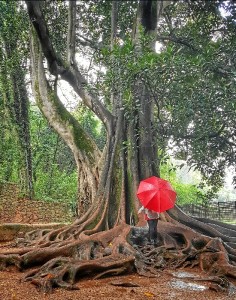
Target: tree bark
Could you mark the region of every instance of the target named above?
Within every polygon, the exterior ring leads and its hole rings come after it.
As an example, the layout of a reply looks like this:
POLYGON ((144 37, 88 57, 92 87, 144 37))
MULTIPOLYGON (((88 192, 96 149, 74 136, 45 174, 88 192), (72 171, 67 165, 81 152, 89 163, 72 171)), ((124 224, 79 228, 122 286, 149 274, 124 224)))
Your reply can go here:
POLYGON ((75 44, 76 40, 75 36, 76 32, 76 0, 73 0, 69 2, 68 19, 68 25, 67 44, 67 60, 69 65, 71 65, 75 64, 75 44))

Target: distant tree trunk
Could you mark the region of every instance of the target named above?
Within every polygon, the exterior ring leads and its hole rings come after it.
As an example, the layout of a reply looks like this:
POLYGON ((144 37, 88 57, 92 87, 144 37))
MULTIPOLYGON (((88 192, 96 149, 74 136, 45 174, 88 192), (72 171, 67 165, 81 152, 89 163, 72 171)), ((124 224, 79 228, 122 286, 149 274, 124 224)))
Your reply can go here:
POLYGON ((6 58, 10 61, 14 59, 16 61, 14 67, 6 67, 5 69, 10 79, 6 86, 9 90, 8 96, 11 98, 8 101, 8 106, 10 114, 15 123, 15 130, 16 130, 21 151, 22 161, 21 167, 19 171, 19 175, 22 194, 30 199, 34 196, 33 179, 32 163, 31 142, 30 132, 29 117, 28 107, 29 105, 29 101, 25 85, 25 75, 22 68, 21 63, 14 52, 16 48, 16 41, 11 41, 11 43, 8 41, 4 41, 5 47, 6 58))
POLYGON ((32 199, 34 195, 33 180, 32 157, 30 132, 29 117, 28 107, 29 103, 28 96, 25 87, 24 77, 20 69, 16 73, 18 78, 14 78, 16 76, 13 76, 13 83, 14 103, 14 113, 18 127, 18 132, 24 160, 24 163, 22 167, 22 180, 21 184, 24 195, 29 198, 32 199), (19 76, 21 72, 23 77, 19 76))

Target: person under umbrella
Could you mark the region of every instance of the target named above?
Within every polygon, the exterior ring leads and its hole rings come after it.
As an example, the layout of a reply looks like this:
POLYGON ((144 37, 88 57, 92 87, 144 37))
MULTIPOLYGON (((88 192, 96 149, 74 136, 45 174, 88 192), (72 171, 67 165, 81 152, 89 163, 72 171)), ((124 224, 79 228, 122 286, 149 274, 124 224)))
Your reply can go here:
POLYGON ((148 222, 149 228, 149 238, 152 243, 156 245, 157 243, 157 225, 159 217, 159 213, 161 213, 174 207, 176 199, 176 195, 177 195, 175 191, 169 182, 165 180, 155 176, 150 177, 145 179, 140 182, 137 193, 137 196, 143 206, 139 209, 139 213, 143 211, 145 212, 145 218, 148 222))
POLYGON ((148 224, 149 230, 149 242, 155 246, 157 246, 158 242, 157 237, 157 229, 158 219, 160 218, 160 214, 157 212, 148 209, 143 206, 139 209, 138 213, 140 213, 144 212, 145 216, 145 221, 146 219, 148 224))

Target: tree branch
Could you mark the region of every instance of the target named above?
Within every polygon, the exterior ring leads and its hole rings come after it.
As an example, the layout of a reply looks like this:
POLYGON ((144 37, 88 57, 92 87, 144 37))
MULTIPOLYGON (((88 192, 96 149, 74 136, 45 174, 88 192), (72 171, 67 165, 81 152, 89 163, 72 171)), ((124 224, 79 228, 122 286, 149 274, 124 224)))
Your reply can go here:
POLYGON ((175 36, 176 35, 171 35, 169 36, 157 36, 156 39, 160 41, 164 41, 166 40, 181 44, 185 46, 186 46, 194 51, 197 51, 197 49, 192 45, 185 40, 182 39, 175 36))
MULTIPOLYGON (((169 35, 167 36, 158 36, 157 35, 156 40, 161 41, 170 41, 176 43, 181 44, 196 52, 202 53, 200 52, 203 52, 199 49, 198 49, 195 47, 185 39, 180 37, 177 37, 174 33, 175 29, 172 25, 171 18, 168 12, 167 12, 164 14, 165 20, 169 29, 169 35)), ((223 66, 219 67, 214 68, 216 69, 211 69, 211 71, 225 78, 228 78, 233 75, 231 70, 229 70, 223 66)), ((224 34, 226 29, 223 27, 215 29, 211 29, 211 33, 218 32, 222 32, 222 34, 224 34)))
POLYGON ((56 92, 50 86, 45 74, 43 63, 42 53, 35 36, 31 38, 31 54, 32 66, 33 90, 36 101, 44 115, 55 130, 63 139, 71 149, 77 164, 81 161, 85 163, 93 166, 97 164, 97 159, 100 155, 99 149, 91 138, 69 112, 65 108, 57 96, 56 92), (86 144, 86 152, 84 146, 86 144), (76 131, 77 137, 75 134, 76 131))
POLYGON ((103 47, 102 43, 97 43, 78 33, 76 35, 76 41, 80 43, 80 44, 84 46, 88 46, 96 50, 101 50, 103 47))
POLYGON ((117 30, 118 14, 118 1, 112 1, 112 5, 111 20, 111 49, 113 48, 116 38, 117 34, 117 30))
POLYGON ((75 41, 76 23, 76 0, 73 0, 69 1, 68 23, 68 27, 67 44, 67 60, 69 64, 69 65, 75 63, 75 41))
POLYGON ((48 28, 43 15, 41 11, 40 5, 40 1, 26 0, 27 7, 29 16, 32 23, 35 29, 41 45, 44 54, 47 60, 50 72, 55 76, 59 75, 72 86, 75 91, 81 98, 86 106, 92 110, 104 124, 108 132, 112 131, 113 116, 103 105, 98 99, 97 96, 87 89, 88 83, 75 64, 68 66, 59 58, 54 50, 53 46, 50 39, 48 28))
POLYGON ((177 138, 190 139, 197 139, 198 141, 203 140, 206 138, 212 138, 219 137, 223 130, 224 130, 225 126, 225 124, 223 124, 220 129, 216 132, 209 133, 205 135, 203 135, 199 137, 196 135, 192 134, 182 135, 183 134, 176 135, 177 138))

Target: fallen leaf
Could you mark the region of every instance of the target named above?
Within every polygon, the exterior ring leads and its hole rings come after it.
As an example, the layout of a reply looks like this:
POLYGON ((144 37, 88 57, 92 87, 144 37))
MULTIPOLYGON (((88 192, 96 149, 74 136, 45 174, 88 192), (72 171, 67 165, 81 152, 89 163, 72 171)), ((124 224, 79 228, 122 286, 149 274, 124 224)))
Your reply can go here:
POLYGON ((155 295, 153 293, 149 292, 145 292, 144 295, 148 297, 154 297, 155 295))
POLYGON ((55 276, 54 275, 50 273, 49 274, 48 273, 46 277, 47 279, 51 279, 55 276))

